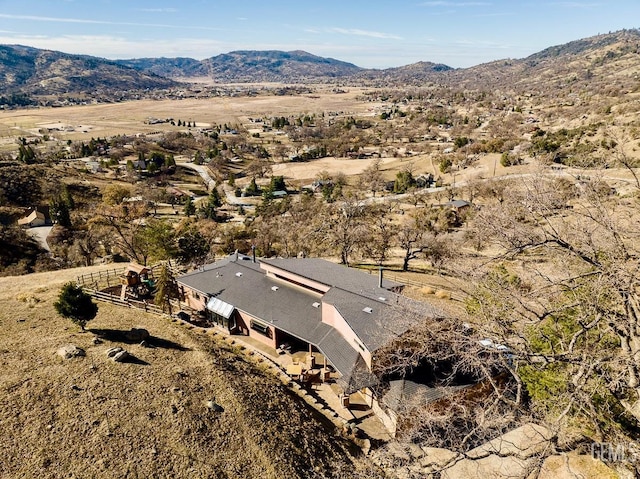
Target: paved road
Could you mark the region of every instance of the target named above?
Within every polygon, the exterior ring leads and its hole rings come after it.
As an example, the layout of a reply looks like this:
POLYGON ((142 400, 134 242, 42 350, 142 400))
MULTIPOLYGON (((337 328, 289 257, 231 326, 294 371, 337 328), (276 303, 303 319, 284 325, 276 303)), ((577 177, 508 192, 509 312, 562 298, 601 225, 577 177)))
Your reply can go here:
POLYGON ((30 235, 42 248, 49 252, 52 251, 51 250, 46 240, 52 229, 52 226, 41 226, 37 227, 33 227, 26 230, 26 233, 30 235))
POLYGON ((196 171, 200 175, 208 189, 210 192, 215 186, 215 181, 210 175, 206 166, 202 165, 197 165, 191 162, 179 161, 175 162, 179 166, 187 168, 196 171))

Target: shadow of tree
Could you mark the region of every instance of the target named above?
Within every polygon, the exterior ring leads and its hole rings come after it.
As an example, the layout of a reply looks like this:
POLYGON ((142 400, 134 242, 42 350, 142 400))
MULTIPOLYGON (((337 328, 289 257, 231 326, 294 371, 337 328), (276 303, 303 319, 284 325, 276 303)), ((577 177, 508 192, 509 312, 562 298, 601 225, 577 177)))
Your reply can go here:
MULTIPOLYGON (((119 342, 129 344, 139 344, 143 339, 132 336, 131 331, 112 329, 89 329, 87 330, 103 340, 113 342, 119 342)), ((155 347, 165 349, 171 349, 183 351, 189 351, 190 349, 185 347, 180 344, 173 341, 157 337, 151 335, 151 336, 143 340, 151 347, 155 347)))

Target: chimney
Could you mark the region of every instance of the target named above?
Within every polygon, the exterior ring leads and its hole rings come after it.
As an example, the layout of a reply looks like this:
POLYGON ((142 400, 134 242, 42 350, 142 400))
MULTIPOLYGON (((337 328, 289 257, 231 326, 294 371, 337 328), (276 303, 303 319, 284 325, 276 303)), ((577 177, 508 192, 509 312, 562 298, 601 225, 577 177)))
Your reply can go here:
POLYGON ((378 280, 378 285, 381 289, 383 286, 383 269, 381 265, 379 268, 379 273, 378 277, 379 281, 378 280))
POLYGON ((254 245, 253 244, 251 248, 252 250, 252 259, 253 263, 256 263, 256 246, 254 245))

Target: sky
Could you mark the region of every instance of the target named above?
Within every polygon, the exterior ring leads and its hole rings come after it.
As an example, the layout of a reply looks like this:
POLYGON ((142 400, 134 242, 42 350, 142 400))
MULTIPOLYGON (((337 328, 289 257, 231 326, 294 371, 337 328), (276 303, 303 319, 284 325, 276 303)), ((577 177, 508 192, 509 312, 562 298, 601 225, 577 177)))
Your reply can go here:
POLYGON ((316 55, 335 58, 367 68, 390 68, 425 60, 460 68, 506 58, 522 58, 552 46, 602 33, 637 27, 640 22, 640 0, 599 0, 565 1, 543 0, 321 0, 180 0, 0 0, 0 44, 19 44, 77 54, 83 54, 115 59, 150 57, 191 57, 199 60, 235 50, 303 50, 316 55))

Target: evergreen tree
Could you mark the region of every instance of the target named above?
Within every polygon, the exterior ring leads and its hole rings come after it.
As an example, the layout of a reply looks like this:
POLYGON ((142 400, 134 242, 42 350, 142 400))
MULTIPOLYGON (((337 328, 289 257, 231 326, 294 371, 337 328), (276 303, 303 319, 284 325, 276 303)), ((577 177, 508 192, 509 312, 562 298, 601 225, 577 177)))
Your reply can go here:
POLYGON ((50 211, 52 219, 59 225, 70 229, 72 225, 71 222, 69 209, 65 202, 59 196, 52 198, 50 205, 50 211))
POLYGON ((92 300, 91 296, 84 292, 81 287, 70 281, 63 286, 59 295, 58 301, 54 303, 54 307, 59 314, 64 317, 79 325, 84 332, 87 322, 95 318, 98 311, 98 306, 92 300))
POLYGON ((190 196, 187 196, 187 199, 184 206, 184 214, 188 217, 189 217, 195 214, 196 209, 192 199, 190 196))
POLYGON ((183 264, 195 263, 200 264, 210 251, 210 246, 207 240, 199 231, 195 230, 196 231, 188 231, 177 239, 177 252, 176 257, 179 262, 183 264))
POLYGON ((260 190, 256 183, 255 178, 252 178, 252 179, 250 183, 245 189, 246 194, 250 196, 254 196, 259 194, 260 190))
POLYGON ((216 220, 217 216, 217 210, 222 204, 220 196, 216 188, 213 189, 210 194, 206 203, 202 206, 200 210, 204 218, 216 220))

